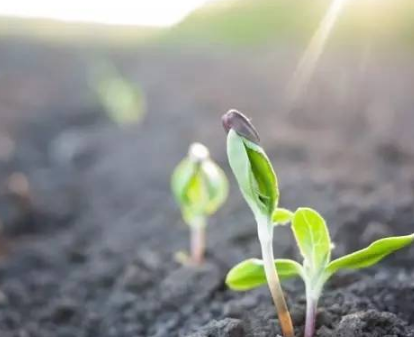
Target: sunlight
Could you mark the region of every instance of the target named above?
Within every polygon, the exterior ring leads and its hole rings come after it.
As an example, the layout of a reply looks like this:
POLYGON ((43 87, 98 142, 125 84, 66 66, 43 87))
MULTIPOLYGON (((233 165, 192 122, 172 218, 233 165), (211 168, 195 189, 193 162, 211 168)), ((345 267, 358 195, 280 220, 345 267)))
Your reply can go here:
POLYGON ((192 11, 198 7, 209 1, 207 0, 176 0, 172 1, 158 0, 123 0, 111 1, 89 0, 56 1, 52 0, 15 0, 13 1, 4 1, 0 2, 0 15, 36 18, 47 18, 68 21, 90 22, 112 24, 154 26, 167 26, 175 24, 181 20, 192 11))
POLYGON ((288 87, 288 98, 290 104, 294 104, 301 95, 308 85, 314 71, 317 63, 323 51, 329 36, 342 10, 344 5, 349 0, 333 0, 326 14, 322 20, 317 30, 313 36, 298 65, 290 83, 288 87))

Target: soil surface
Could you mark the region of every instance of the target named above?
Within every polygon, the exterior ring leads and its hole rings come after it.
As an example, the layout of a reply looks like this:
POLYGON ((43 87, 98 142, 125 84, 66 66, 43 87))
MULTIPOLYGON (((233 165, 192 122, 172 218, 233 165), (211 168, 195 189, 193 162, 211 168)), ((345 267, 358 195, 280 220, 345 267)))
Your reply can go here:
MULTIPOLYGON (((414 233, 414 66, 411 55, 377 54, 356 50, 349 54, 330 51, 323 60, 308 89, 292 110, 286 103, 286 88, 300 54, 295 48, 269 49, 254 52, 158 49, 109 51, 36 45, 25 42, 3 41, 0 45, 0 220, 2 230, 0 272, 0 337, 276 337, 280 331, 267 287, 240 293, 228 290, 224 283, 226 272, 236 263, 250 257, 261 257, 252 215, 237 189, 226 160, 224 135, 219 117, 230 108, 237 108, 252 117, 279 177, 282 206, 293 209, 300 206, 312 206, 326 217, 335 246, 334 257, 363 247, 383 236, 414 233), (170 174, 193 140, 209 146, 213 157, 225 170, 231 181, 230 198, 218 213, 210 219, 207 237, 207 261, 201 268, 182 266, 174 260, 174 254, 188 247, 188 232, 170 192, 170 174), (97 55, 111 58, 126 77, 141 84, 147 97, 148 113, 141 124, 119 127, 110 120, 88 90, 87 67, 91 58, 97 55)), ((340 273, 328 283, 319 306, 316 336, 357 337, 414 336, 414 246, 395 254, 375 267, 359 272, 340 273)), ((303 286, 299 280, 285 282, 284 287, 298 336, 302 336, 305 303, 303 286)), ((300 259, 288 227, 275 230, 275 256, 300 259)))

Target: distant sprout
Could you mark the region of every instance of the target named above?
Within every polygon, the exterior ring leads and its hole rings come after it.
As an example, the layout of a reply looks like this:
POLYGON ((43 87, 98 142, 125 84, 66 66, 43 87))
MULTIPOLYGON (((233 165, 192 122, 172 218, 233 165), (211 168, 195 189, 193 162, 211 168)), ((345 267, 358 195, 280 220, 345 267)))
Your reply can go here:
MULTIPOLYGON (((374 242, 366 248, 344 256, 335 260, 331 261, 331 251, 333 246, 331 242, 329 232, 324 219, 316 211, 309 208, 300 208, 291 216, 292 228, 297 244, 304 259, 302 265, 293 260, 285 259, 276 259, 274 263, 282 280, 298 276, 302 278, 305 284, 307 306, 306 310, 305 337, 310 337, 314 335, 318 302, 324 285, 332 275, 343 269, 353 270, 369 267, 377 263, 390 254, 411 244, 414 240, 414 234, 405 236, 384 238, 374 242)), ((265 284, 266 280, 264 264, 260 259, 249 259, 235 266, 228 274, 226 282, 229 287, 235 290, 248 290, 265 284)))
MULTIPOLYGON (((221 169, 210 157, 208 149, 203 145, 199 143, 193 143, 190 147, 188 155, 185 159, 181 161, 173 173, 171 184, 173 193, 180 207, 184 221, 189 225, 191 233, 191 259, 194 264, 201 264, 204 259, 206 243, 205 234, 205 230, 207 223, 207 218, 218 210, 225 201, 228 194, 228 182, 224 173, 221 169)), ((182 260, 182 253, 179 258, 182 260)))
POLYGON ((244 198, 250 207, 257 223, 258 235, 261 246, 263 262, 259 269, 264 268, 265 275, 278 315, 284 337, 294 337, 294 331, 291 319, 280 283, 278 273, 283 271, 276 268, 274 263, 273 240, 274 218, 283 223, 289 215, 289 211, 277 208, 279 197, 277 178, 269 159, 263 149, 259 144, 259 135, 249 120, 242 114, 235 110, 231 110, 222 117, 223 125, 227 133, 227 150, 229 162, 244 198))
POLYGON ((112 65, 101 61, 93 70, 91 85, 109 118, 119 125, 123 125, 140 122, 145 115, 146 109, 146 104, 144 92, 139 85, 130 81, 120 74, 116 68, 112 65))

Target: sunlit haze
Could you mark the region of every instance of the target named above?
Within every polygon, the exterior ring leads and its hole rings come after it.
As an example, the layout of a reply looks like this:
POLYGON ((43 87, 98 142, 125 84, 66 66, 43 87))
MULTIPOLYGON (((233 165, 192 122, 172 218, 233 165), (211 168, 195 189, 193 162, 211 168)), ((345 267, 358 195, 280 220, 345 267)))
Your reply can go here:
POLYGON ((115 24, 157 26, 167 26, 178 22, 195 9, 209 0, 117 0, 76 0, 66 1, 44 0, 14 0, 12 1, 0 1, 0 15, 39 18, 48 18, 69 21, 96 22, 100 23, 115 24))
POLYGON ((317 63, 323 51, 328 38, 342 10, 344 5, 349 0, 333 0, 318 28, 312 38, 304 54, 299 63, 292 79, 288 87, 289 100, 294 103, 303 92, 303 91, 308 85, 317 63))

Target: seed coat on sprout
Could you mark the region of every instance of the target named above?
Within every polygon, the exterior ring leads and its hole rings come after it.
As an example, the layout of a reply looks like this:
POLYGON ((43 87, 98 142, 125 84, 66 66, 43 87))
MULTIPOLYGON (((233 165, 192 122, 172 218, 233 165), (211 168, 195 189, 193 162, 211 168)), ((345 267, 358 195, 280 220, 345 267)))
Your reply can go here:
POLYGON ((257 224, 258 236, 261 247, 263 261, 262 265, 272 298, 276 308, 283 334, 286 337, 294 337, 294 331, 292 322, 280 283, 279 276, 274 263, 273 242, 273 231, 274 227, 272 219, 274 214, 278 209, 279 192, 278 187, 277 178, 269 159, 263 149, 259 144, 260 140, 258 133, 248 118, 241 113, 235 110, 231 110, 222 117, 223 126, 227 134, 227 151, 229 162, 243 196, 253 213, 257 224))

